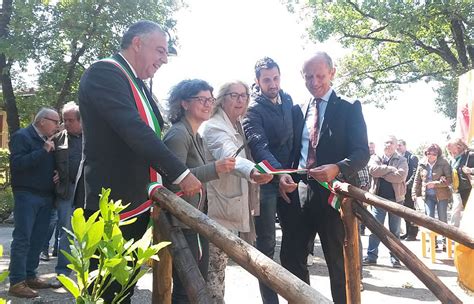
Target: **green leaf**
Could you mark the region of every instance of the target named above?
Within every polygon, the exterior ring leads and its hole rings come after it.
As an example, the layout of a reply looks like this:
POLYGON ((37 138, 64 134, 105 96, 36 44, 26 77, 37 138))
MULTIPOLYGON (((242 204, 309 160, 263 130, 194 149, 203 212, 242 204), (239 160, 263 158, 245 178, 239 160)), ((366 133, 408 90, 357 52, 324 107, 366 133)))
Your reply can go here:
POLYGON ((86 229, 86 225, 85 220, 83 214, 83 209, 81 208, 77 208, 73 213, 73 215, 71 221, 71 225, 75 235, 76 239, 81 243, 83 239, 86 232, 85 227, 86 229))
POLYGON ((79 297, 80 293, 80 291, 78 285, 70 278, 62 274, 57 277, 58 279, 63 285, 74 297, 76 299, 79 297))
POLYGON ((8 277, 9 273, 9 271, 5 271, 1 273, 0 274, 0 282, 2 282, 8 277))

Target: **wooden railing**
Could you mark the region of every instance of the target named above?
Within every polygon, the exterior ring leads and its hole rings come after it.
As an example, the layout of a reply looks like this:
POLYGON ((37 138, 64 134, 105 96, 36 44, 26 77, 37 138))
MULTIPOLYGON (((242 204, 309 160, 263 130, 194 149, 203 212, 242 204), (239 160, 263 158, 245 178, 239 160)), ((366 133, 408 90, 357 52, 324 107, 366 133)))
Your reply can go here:
MULTIPOLYGON (((385 209, 385 210, 449 238, 474 250, 474 238, 457 228, 403 206, 369 193, 353 186, 344 184, 345 186, 337 189, 338 194, 344 196, 341 208, 341 215, 345 228, 344 254, 346 278, 347 303, 361 303, 360 288, 360 263, 357 218, 363 222, 370 230, 380 238, 381 242, 413 272, 442 303, 462 303, 459 298, 444 285, 439 278, 404 245, 365 209, 360 202, 385 209)), ((269 258, 216 222, 212 220, 167 189, 161 188, 154 193, 152 199, 159 203, 160 208, 164 209, 224 251, 233 260, 291 303, 333 303, 331 301, 269 258)), ((176 269, 187 290, 188 296, 192 303, 213 303, 205 287, 205 283, 196 266, 185 241, 179 230, 169 225, 167 216, 161 212, 156 212, 154 217, 157 230, 158 240, 172 240, 173 244, 171 251, 176 269)), ((171 258, 162 250, 164 256, 160 255, 160 262, 154 266, 153 303, 170 303, 171 279, 171 258)))

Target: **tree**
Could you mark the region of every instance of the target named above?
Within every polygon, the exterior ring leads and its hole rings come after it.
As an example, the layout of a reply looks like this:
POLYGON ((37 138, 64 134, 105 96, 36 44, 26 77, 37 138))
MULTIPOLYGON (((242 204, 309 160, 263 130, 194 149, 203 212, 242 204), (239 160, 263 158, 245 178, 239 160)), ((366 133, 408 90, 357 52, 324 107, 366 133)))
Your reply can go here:
MULTIPOLYGON (((35 98, 22 99, 28 104, 18 107, 29 110, 28 115, 36 111, 39 105, 52 106, 59 110, 64 103, 70 100, 76 100, 80 77, 87 66, 96 60, 110 55, 119 50, 120 37, 126 28, 134 22, 144 19, 152 20, 163 25, 167 31, 172 31, 176 23, 172 16, 175 11, 182 5, 180 0, 138 0, 134 1, 122 0, 87 0, 33 1, 13 1, 11 23, 17 20, 18 29, 14 31, 10 30, 9 40, 14 43, 22 39, 25 31, 32 34, 29 40, 31 44, 27 49, 32 51, 26 54, 25 58, 32 60, 36 63, 39 75, 35 98), (27 14, 25 8, 28 4, 33 13, 27 14)), ((10 66, 16 60, 21 60, 15 53, 18 49, 18 45, 2 43, 0 53, 6 53, 11 55, 10 66)), ((2 82, 4 99, 9 119, 18 119, 18 113, 8 108, 8 104, 18 105, 14 99, 5 97, 5 87, 2 82)), ((13 0, 5 1, 2 10, 2 16, 7 7, 5 3, 13 0)))
MULTIPOLYGON (((438 95, 438 109, 451 118, 455 117, 457 77, 474 68, 474 2, 470 0, 445 1, 421 0, 395 0, 379 1, 375 0, 341 1, 310 0, 307 7, 312 24, 309 30, 311 38, 318 41, 324 41, 331 37, 336 37, 344 47, 349 48, 353 51, 343 59, 339 68, 340 89, 351 96, 366 97, 368 100, 382 102, 392 97, 389 92, 399 89, 400 85, 421 81, 437 81, 441 84, 437 89, 438 95)), ((293 9, 298 0, 288 0, 288 6, 293 9)))

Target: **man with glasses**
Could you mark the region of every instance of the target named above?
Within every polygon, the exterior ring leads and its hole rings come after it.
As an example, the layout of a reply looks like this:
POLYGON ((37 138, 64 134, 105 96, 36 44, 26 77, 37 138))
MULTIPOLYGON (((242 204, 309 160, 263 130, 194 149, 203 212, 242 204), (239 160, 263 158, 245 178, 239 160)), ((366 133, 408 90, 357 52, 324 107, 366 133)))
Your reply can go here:
MULTIPOLYGON (((161 139, 161 132, 164 122, 149 87, 143 81, 152 78, 160 67, 168 62, 168 41, 166 32, 156 23, 149 21, 138 21, 130 26, 122 37, 120 52, 109 58, 101 60, 91 65, 81 78, 79 89, 79 103, 83 130, 84 156, 85 214, 89 216, 99 209, 99 196, 102 188, 111 188, 110 199, 131 203, 128 210, 135 210, 149 199, 145 187, 152 181, 160 181, 158 173, 165 179, 179 186, 186 196, 192 196, 200 191, 201 184, 187 168, 164 144, 161 139)), ((120 227, 125 239, 140 239, 146 231, 150 215, 148 211, 141 214, 137 212, 136 221, 132 224, 120 227)), ((111 303, 115 292, 120 291, 120 285, 114 281, 103 296, 105 303, 111 303)), ((129 303, 134 289, 133 284, 126 298, 122 303, 129 303)))
MULTIPOLYGON (((384 142, 384 154, 380 156, 376 154, 372 155, 368 164, 369 173, 372 177, 371 192, 381 197, 403 205, 406 192, 406 179, 408 172, 408 164, 406 159, 402 156, 396 153, 397 144, 397 140, 394 135, 389 135, 384 142)), ((363 260, 364 265, 370 265, 377 264, 378 250, 380 240, 373 232, 369 237, 369 243, 367 251, 367 255, 363 260)), ((398 239, 400 235, 400 228, 401 218, 394 214, 388 212, 389 220, 389 229, 398 239)), ((379 223, 384 224, 387 211, 378 207, 373 207, 372 210, 373 215, 379 223)), ((392 268, 401 268, 400 260, 390 252, 392 268)))
POLYGON ((54 198, 54 184, 53 180, 54 168, 54 160, 53 153, 55 146, 52 140, 53 135, 57 132, 59 124, 59 115, 55 110, 48 108, 41 108, 35 117, 33 124, 12 134, 10 141, 10 158, 12 182, 11 181, 14 197, 14 229, 12 234, 11 255, 9 270, 10 287, 9 294, 16 297, 25 298, 33 298, 38 296, 36 289, 50 288, 49 284, 37 277, 36 270, 38 266, 40 253, 47 234, 50 216, 54 198))
MULTIPOLYGON (((290 168, 290 155, 293 143, 292 114, 293 102, 291 96, 280 90, 280 70, 278 64, 269 57, 265 57, 255 63, 255 83, 252 88, 251 100, 246 117, 243 122, 244 129, 253 158, 256 163, 266 160, 275 168, 290 168)), ((278 184, 278 179, 274 177, 273 182, 260 186, 260 213, 255 216, 256 240, 256 248, 269 257, 273 258, 275 247, 275 218, 278 205, 286 205, 279 195, 278 184)), ((276 293, 261 282, 259 282, 263 303, 278 303, 278 297, 276 293)))

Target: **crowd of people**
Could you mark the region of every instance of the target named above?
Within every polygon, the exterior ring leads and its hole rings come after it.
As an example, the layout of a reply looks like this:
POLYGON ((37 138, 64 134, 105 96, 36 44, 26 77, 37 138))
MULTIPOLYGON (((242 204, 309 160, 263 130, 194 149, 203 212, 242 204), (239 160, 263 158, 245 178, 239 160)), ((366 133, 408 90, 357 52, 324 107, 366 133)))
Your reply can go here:
MULTIPOLYGON (((390 135, 385 143, 383 155, 375 155, 373 142, 369 144, 360 101, 341 98, 331 85, 336 72, 331 58, 326 52, 317 52, 305 60, 301 72, 310 98, 299 106, 280 86, 281 70, 273 59, 265 57, 255 63, 255 83, 250 87, 241 80, 228 81, 216 91, 205 79, 185 79, 172 88, 168 100, 170 129, 162 134, 164 121, 147 82, 168 59, 168 37, 160 25, 150 21, 140 21, 131 25, 122 37, 121 50, 112 57, 97 61, 86 70, 79 84, 79 105, 69 102, 61 111, 62 123, 56 110, 43 108, 38 112, 32 125, 13 134, 10 141, 12 184, 15 201, 15 223, 11 253, 9 294, 29 299, 38 295, 36 289, 62 286, 59 281, 45 282, 36 276, 40 255, 46 259, 53 226, 57 226, 58 254, 56 274, 70 275, 62 250, 68 251, 68 241, 62 227, 70 229, 70 217, 75 207, 85 208, 84 215, 91 216, 97 209, 101 188, 112 188, 111 199, 131 202, 130 209, 135 209, 147 200, 146 185, 159 180, 172 191, 182 191, 184 200, 251 244, 270 258, 274 257, 276 241, 275 224, 277 214, 282 229, 281 264, 306 283, 310 283, 307 261, 318 233, 329 272, 332 296, 335 303, 346 303, 343 249, 344 229, 339 212, 328 203, 330 192, 319 183, 337 179, 354 184, 395 202, 414 208, 417 197, 423 197, 430 217, 438 210, 440 220, 446 221, 446 212, 451 190, 459 194, 457 222, 469 195, 472 158, 462 141, 452 141, 447 145, 453 159, 452 166, 442 157, 441 148, 433 143, 426 151, 426 159, 420 160, 406 150, 406 143, 390 135), (306 174, 264 174, 255 169, 255 164, 266 160, 273 168, 306 170, 306 174)), ((224 303, 227 254, 168 213, 172 226, 181 228, 193 256, 215 302, 224 303)), ((150 213, 137 214, 135 223, 122 227, 123 237, 139 239, 147 229, 150 213)), ((186 291, 177 273, 173 272, 172 303, 189 303, 186 291)), ((371 234, 365 263, 372 264, 377 262, 378 238, 371 234)), ((278 303, 278 294, 260 281, 262 303, 278 303)), ((397 238, 400 233, 400 218, 389 213, 389 229, 397 238)), ((121 286, 113 282, 102 296, 108 304, 121 286)), ((407 222, 406 239, 416 238, 416 226, 407 222)), ((377 220, 383 223, 387 212, 377 208, 372 211, 377 220)), ((135 289, 132 285, 123 303, 129 303, 135 289)), ((397 257, 392 256, 393 267, 401 267, 397 257)), ((98 269, 97 261, 91 261, 91 270, 98 269)))

